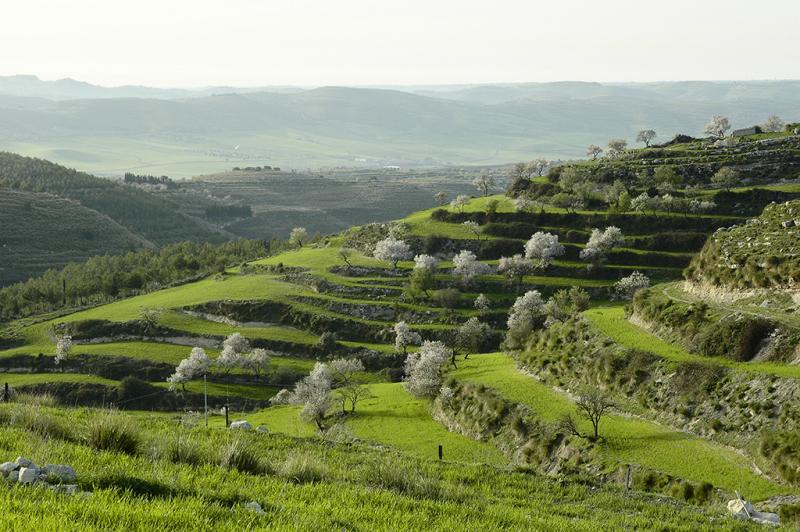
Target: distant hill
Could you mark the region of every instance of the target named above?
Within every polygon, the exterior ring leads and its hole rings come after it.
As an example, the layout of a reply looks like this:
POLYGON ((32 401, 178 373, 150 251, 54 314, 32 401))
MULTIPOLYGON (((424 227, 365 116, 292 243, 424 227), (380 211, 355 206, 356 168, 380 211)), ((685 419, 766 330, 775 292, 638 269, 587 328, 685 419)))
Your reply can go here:
POLYGON ((62 266, 68 262, 103 253, 116 253, 186 240, 221 241, 227 237, 199 221, 178 212, 174 204, 141 190, 74 170, 43 160, 24 157, 12 153, 0 152, 0 196, 3 206, 0 218, 3 222, 2 245, 6 246, 0 266, 0 284, 27 278, 48 268, 62 266))
POLYGON ((119 254, 140 248, 154 247, 152 243, 137 235, 108 217, 75 201, 48 194, 4 189, 0 189, 0 226, 4 229, 0 235, 0 286, 25 279, 40 274, 47 269, 85 260, 91 256, 108 254, 119 254))
POLYGON ((350 166, 474 164, 499 164, 538 157, 563 158, 583 157, 588 143, 604 145, 609 138, 626 138, 632 143, 639 128, 653 128, 664 141, 678 133, 699 134, 712 114, 726 114, 737 128, 762 122, 770 114, 780 115, 787 121, 800 120, 800 81, 769 82, 686 82, 635 84, 563 83, 467 86, 448 89, 419 87, 406 90, 334 87, 305 90, 278 88, 261 91, 231 88, 209 95, 191 91, 176 98, 154 91, 102 92, 102 96, 83 96, 79 99, 63 99, 70 91, 59 92, 56 98, 44 90, 3 90, 0 81, 0 148, 59 161, 102 174, 120 174, 126 171, 162 173, 177 177, 217 172, 240 164, 267 164, 300 169, 318 166, 350 166))

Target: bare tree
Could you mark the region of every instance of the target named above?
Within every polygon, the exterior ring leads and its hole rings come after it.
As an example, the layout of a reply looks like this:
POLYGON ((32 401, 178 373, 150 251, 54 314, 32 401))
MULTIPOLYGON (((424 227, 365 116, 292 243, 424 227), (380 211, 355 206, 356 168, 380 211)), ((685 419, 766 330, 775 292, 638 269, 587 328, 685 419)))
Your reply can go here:
POLYGON ((608 143, 608 150, 609 154, 613 156, 617 156, 621 154, 626 150, 627 146, 627 141, 623 139, 611 139, 608 143))
POLYGON ((606 393, 596 388, 588 388, 582 391, 576 404, 579 414, 583 417, 589 420, 593 428, 593 440, 599 439, 599 425, 602 418, 614 405, 606 393))
POLYGON ((352 268, 352 263, 350 262, 350 258, 353 254, 353 250, 349 248, 340 248, 338 252, 339 257, 341 258, 348 268, 352 268))
POLYGON ((650 142, 657 136, 655 131, 651 129, 644 130, 640 130, 635 141, 639 142, 643 142, 648 147, 650 146, 650 142))
POLYGON ((482 175, 474 179, 472 183, 482 194, 483 196, 487 196, 491 190, 495 187, 495 181, 493 177, 487 174, 482 174, 482 175))

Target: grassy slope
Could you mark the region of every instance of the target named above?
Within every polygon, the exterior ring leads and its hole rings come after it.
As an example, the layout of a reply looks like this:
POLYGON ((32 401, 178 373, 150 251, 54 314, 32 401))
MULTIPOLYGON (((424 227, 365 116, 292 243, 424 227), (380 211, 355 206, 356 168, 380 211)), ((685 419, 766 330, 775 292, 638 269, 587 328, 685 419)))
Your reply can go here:
POLYGON ((616 342, 629 348, 647 351, 669 360, 679 362, 692 362, 725 366, 739 370, 775 375, 781 377, 800 378, 800 367, 784 364, 765 362, 739 362, 723 357, 710 357, 692 354, 672 343, 665 341, 636 325, 626 319, 624 309, 620 306, 607 306, 605 307, 596 307, 584 312, 584 316, 603 333, 616 342))
MULTIPOLYGON (((634 463, 699 482, 707 481, 731 491, 737 489, 757 499, 791 491, 784 487, 778 486, 752 472, 750 463, 745 457, 726 447, 645 420, 612 413, 601 422, 601 433, 606 440, 603 444, 603 449, 611 458, 624 462, 634 463)), ((526 405, 546 420, 555 421, 567 413, 575 413, 574 404, 569 398, 532 378, 519 372, 513 359, 503 354, 487 354, 474 356, 460 364, 454 375, 461 380, 483 383, 496 389, 510 400, 526 405)), ((588 422, 583 422, 582 430, 589 430, 588 422)))

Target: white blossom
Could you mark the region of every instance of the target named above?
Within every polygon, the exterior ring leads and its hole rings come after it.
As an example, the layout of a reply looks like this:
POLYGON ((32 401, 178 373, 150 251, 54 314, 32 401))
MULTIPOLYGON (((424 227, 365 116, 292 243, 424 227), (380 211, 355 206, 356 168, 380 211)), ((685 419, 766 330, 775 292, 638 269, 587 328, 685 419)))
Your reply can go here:
POLYGON ((783 130, 785 126, 785 122, 779 117, 775 115, 771 115, 761 127, 763 131, 768 132, 779 132, 783 130))
POLYGON ((493 177, 487 174, 483 174, 472 181, 473 186, 475 186, 484 196, 488 195, 489 191, 495 187, 495 181, 493 177))
POLYGON ((435 271, 438 265, 439 261, 437 258, 426 254, 421 254, 414 257, 414 270, 420 270, 435 271))
POLYGON ((251 371, 257 377, 261 375, 269 367, 271 360, 271 355, 275 355, 275 353, 261 348, 256 348, 251 352, 241 356, 240 363, 242 367, 251 371))
POLYGON ((462 223, 463 226, 472 233, 479 239, 481 235, 481 225, 474 221, 469 220, 462 223))
POLYGON ((469 203, 470 197, 465 195, 459 195, 452 200, 450 204, 452 208, 458 208, 459 212, 463 212, 463 208, 469 203))
POLYGON ((516 254, 511 257, 501 257, 498 264, 498 272, 503 275, 511 282, 521 283, 524 276, 532 274, 534 270, 534 267, 530 260, 527 259, 520 254, 516 254))
POLYGON ((395 337, 395 351, 406 353, 409 345, 419 345, 422 341, 420 334, 410 329, 410 328, 404 320, 396 323, 394 327, 395 337))
POLYGON ((390 236, 385 239, 378 242, 374 248, 373 255, 376 259, 391 262, 392 268, 396 268, 397 262, 411 258, 412 253, 408 244, 404 241, 390 236))
POLYGON ((453 272, 457 275, 461 276, 463 281, 468 284, 477 276, 488 274, 491 270, 490 266, 477 260, 476 255, 472 252, 468 250, 461 250, 453 259, 454 268, 453 272))
POLYGON ((537 266, 542 269, 546 269, 552 262, 554 258, 561 256, 565 253, 565 248, 559 241, 558 235, 544 232, 535 232, 525 244, 525 257, 532 260, 536 261, 537 266))
POLYGON ((407 391, 417 397, 434 397, 441 388, 441 365, 452 356, 452 351, 439 341, 425 341, 418 352, 409 354, 406 359, 405 366, 405 386, 407 391))
POLYGON ((327 366, 323 363, 317 362, 309 375, 297 383, 291 399, 292 404, 304 405, 300 415, 303 420, 315 422, 319 428, 322 428, 322 422, 331 406, 331 393, 332 381, 327 366))
POLYGON ((542 298, 540 292, 536 290, 531 290, 516 299, 510 311, 507 323, 507 329, 506 344, 513 349, 519 349, 532 331, 534 326, 535 320, 543 315, 545 311, 545 303, 542 298))
POLYGON ((446 386, 442 386, 439 391, 439 397, 442 403, 448 405, 450 404, 454 397, 454 392, 451 388, 446 386))
POLYGON ((307 241, 308 237, 308 233, 305 227, 296 227, 291 230, 289 238, 290 244, 295 245, 302 247, 303 244, 307 241))
POLYGON ((623 245, 625 241, 620 229, 614 226, 610 226, 602 231, 596 228, 593 229, 588 242, 585 247, 580 253, 580 258, 584 260, 588 260, 594 263, 599 263, 604 261, 609 253, 616 247, 623 245))
POLYGON ((648 276, 638 271, 634 271, 631 275, 620 279, 614 286, 615 295, 623 299, 631 299, 636 292, 641 289, 647 289, 650 285, 650 280, 648 276))
POLYGON ((491 327, 485 323, 482 322, 475 316, 471 317, 459 327, 456 338, 458 346, 470 352, 476 351, 481 344, 484 338, 491 333, 491 327))
POLYGON ((67 359, 72 349, 73 345, 72 337, 69 335, 59 335, 56 342, 55 359, 54 361, 56 365, 67 359))
POLYGON ((514 199, 514 207, 516 212, 531 212, 535 207, 537 203, 532 200, 526 196, 520 196, 514 199))
POLYGON ((705 133, 715 138, 723 138, 725 134, 731 127, 730 123, 728 118, 718 115, 714 115, 707 125, 705 127, 705 133))
POLYGON ((208 373, 212 363, 203 348, 196 347, 191 350, 190 356, 180 361, 175 371, 167 380, 170 384, 170 389, 174 390, 177 385, 185 385, 185 383, 208 373))
POLYGON ((482 293, 477 296, 474 302, 474 308, 482 312, 489 311, 491 304, 490 299, 482 293))

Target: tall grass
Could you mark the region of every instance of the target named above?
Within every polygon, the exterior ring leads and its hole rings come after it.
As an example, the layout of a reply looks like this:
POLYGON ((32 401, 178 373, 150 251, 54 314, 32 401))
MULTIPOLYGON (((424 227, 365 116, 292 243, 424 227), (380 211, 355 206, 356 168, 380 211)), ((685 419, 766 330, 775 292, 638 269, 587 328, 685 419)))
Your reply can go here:
POLYGON ((141 443, 140 433, 129 419, 117 414, 102 414, 90 422, 87 438, 88 444, 96 450, 117 452, 132 455, 138 454, 141 443))

